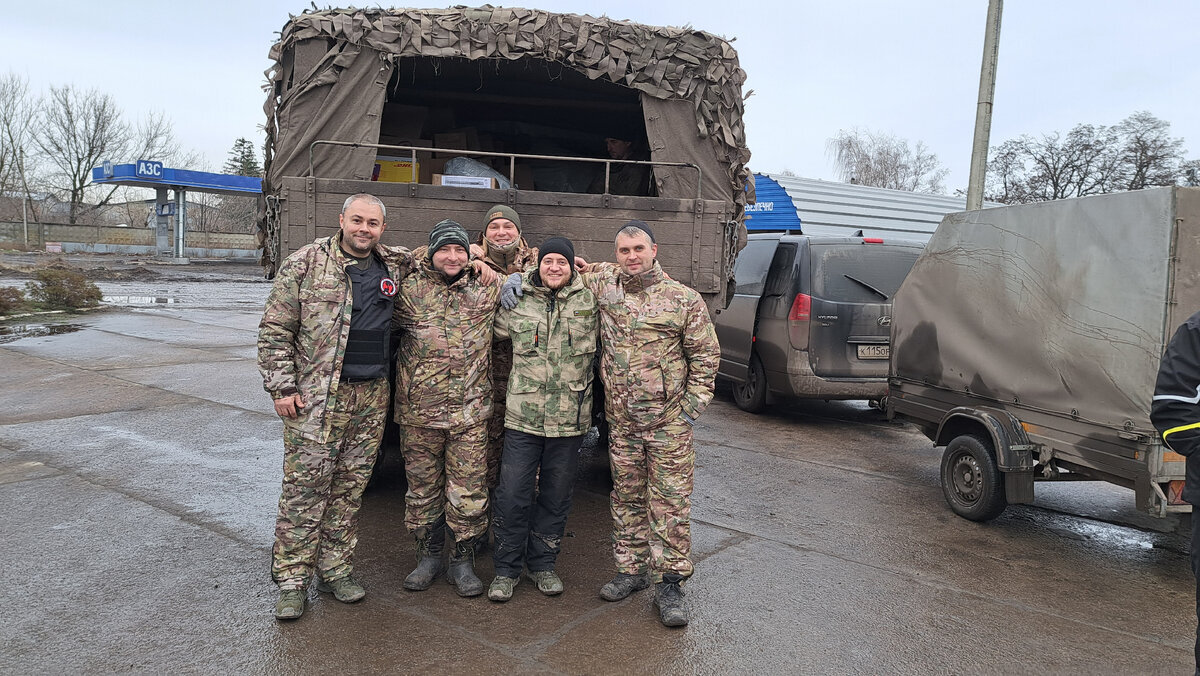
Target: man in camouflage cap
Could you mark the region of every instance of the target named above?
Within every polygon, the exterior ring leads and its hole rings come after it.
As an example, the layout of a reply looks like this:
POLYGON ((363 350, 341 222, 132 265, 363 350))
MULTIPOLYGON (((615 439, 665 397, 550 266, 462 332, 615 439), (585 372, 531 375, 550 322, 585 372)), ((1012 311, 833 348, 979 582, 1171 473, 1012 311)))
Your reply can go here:
POLYGON ((366 594, 352 576, 352 556, 356 541, 356 515, 376 458, 387 413, 390 326, 399 282, 413 267, 408 250, 381 246, 378 241, 385 228, 385 205, 372 195, 358 194, 346 199, 339 217, 340 232, 299 249, 283 262, 273 284, 259 328, 258 359, 265 387, 284 423, 284 473, 272 560, 272 575, 281 592, 274 614, 280 619, 296 619, 304 612, 306 590, 315 571, 320 576, 319 590, 332 591, 339 602, 356 602, 366 594))
POLYGON ((481 280, 479 273, 468 270, 469 244, 466 231, 456 221, 444 220, 432 229, 426 255, 418 258, 416 272, 404 279, 396 306, 396 324, 403 330, 397 361, 395 396, 395 421, 400 425, 408 484, 405 523, 416 539, 418 565, 403 582, 406 589, 424 591, 443 570, 442 553, 447 525, 454 534, 455 545, 447 577, 461 596, 477 596, 484 588, 474 571, 474 540, 486 532, 487 493, 485 484, 488 419, 492 411, 492 389, 489 372, 494 315, 498 304, 499 287, 481 280))
POLYGON ((596 294, 600 315, 602 351, 601 374, 606 396, 606 416, 610 425, 610 462, 614 486, 610 498, 617 575, 602 587, 600 594, 605 600, 618 601, 654 582, 661 622, 668 626, 686 626, 689 616, 681 584, 694 572, 690 558, 690 504, 695 460, 692 444, 692 427, 712 397, 721 352, 707 308, 697 292, 665 276, 656 258, 658 248, 649 224, 632 220, 618 232, 615 241, 617 264, 599 263, 585 266, 584 283, 596 294))

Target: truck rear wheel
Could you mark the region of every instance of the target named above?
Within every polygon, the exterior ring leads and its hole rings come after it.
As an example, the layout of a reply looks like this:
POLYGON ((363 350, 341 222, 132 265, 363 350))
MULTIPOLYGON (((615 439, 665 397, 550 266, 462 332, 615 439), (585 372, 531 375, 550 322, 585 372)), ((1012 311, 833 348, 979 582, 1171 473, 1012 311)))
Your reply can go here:
POLYGON ((950 507, 956 514, 972 521, 988 521, 1000 515, 1007 506, 1004 489, 1003 476, 998 467, 989 441, 974 435, 961 435, 950 441, 943 454, 940 473, 943 492, 950 507))
POLYGON ((761 412, 765 408, 766 402, 766 386, 764 369, 756 353, 750 357, 745 383, 734 383, 732 390, 735 404, 742 410, 753 413, 761 412))

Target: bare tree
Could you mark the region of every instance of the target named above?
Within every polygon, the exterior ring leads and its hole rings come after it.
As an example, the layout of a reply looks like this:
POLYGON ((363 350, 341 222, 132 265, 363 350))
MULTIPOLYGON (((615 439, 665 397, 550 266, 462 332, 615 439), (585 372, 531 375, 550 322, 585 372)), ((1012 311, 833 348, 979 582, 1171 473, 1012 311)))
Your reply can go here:
POLYGON ((1133 190, 1174 184, 1178 180, 1180 167, 1183 161, 1183 139, 1169 137, 1170 123, 1157 118, 1147 111, 1138 111, 1115 126, 1115 130, 1121 141, 1120 155, 1124 171, 1122 190, 1133 190))
POLYGON ((1179 183, 1186 186, 1193 187, 1200 186, 1200 160, 1194 159, 1182 163, 1180 166, 1180 174, 1179 183))
POLYGON ((1169 137, 1169 124, 1146 112, 1138 112, 1112 127, 1079 124, 1065 135, 1055 132, 1036 138, 1025 134, 990 149, 986 196, 989 200, 1010 204, 1052 200, 1187 182, 1190 163, 1183 162, 1183 139, 1169 137))
POLYGON ((66 197, 69 204, 69 223, 76 223, 85 209, 103 207, 109 203, 117 191, 115 187, 92 191, 91 170, 106 160, 163 159, 169 155, 174 143, 171 127, 161 113, 152 113, 135 127, 124 121, 122 113, 111 96, 94 89, 82 91, 70 85, 60 87, 51 87, 42 107, 43 118, 34 137, 49 166, 47 180, 50 188, 66 197), (88 207, 85 200, 93 192, 95 198, 88 207))
POLYGON ((928 193, 944 193, 943 181, 948 172, 921 141, 910 146, 908 141, 889 134, 856 129, 850 130, 839 130, 838 134, 827 141, 827 152, 832 158, 841 180, 870 186, 928 193))
POLYGON ((0 196, 8 197, 19 196, 23 199, 30 199, 31 172, 37 167, 36 154, 29 152, 32 146, 38 107, 37 101, 30 95, 27 80, 11 72, 0 79, 0 196))

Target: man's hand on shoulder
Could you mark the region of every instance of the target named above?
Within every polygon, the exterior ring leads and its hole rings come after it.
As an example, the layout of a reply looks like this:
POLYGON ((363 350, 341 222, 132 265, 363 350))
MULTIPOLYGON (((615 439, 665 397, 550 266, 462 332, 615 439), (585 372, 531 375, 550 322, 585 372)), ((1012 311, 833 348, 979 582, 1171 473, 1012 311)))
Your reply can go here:
POLYGON ((480 280, 483 284, 488 285, 501 283, 502 281, 493 269, 483 261, 478 259, 473 259, 472 265, 480 280))
POLYGON ((281 417, 292 419, 296 418, 301 412, 305 405, 299 394, 295 394, 274 400, 274 404, 275 412, 281 417))

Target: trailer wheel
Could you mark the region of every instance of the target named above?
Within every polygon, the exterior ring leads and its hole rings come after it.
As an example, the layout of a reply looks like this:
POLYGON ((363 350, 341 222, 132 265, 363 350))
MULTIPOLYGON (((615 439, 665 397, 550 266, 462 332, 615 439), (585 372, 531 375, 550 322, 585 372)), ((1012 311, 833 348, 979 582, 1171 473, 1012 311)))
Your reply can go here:
POLYGON ((960 516, 973 521, 988 521, 1000 515, 1007 506, 1004 489, 1003 476, 998 467, 989 441, 974 435, 962 435, 953 439, 946 447, 941 464, 941 483, 946 500, 952 510, 960 516))
POLYGON ((734 383, 732 388, 734 401, 738 408, 751 413, 761 412, 765 408, 766 400, 766 389, 765 374, 760 360, 756 354, 752 354, 748 365, 746 382, 740 383, 734 383))

